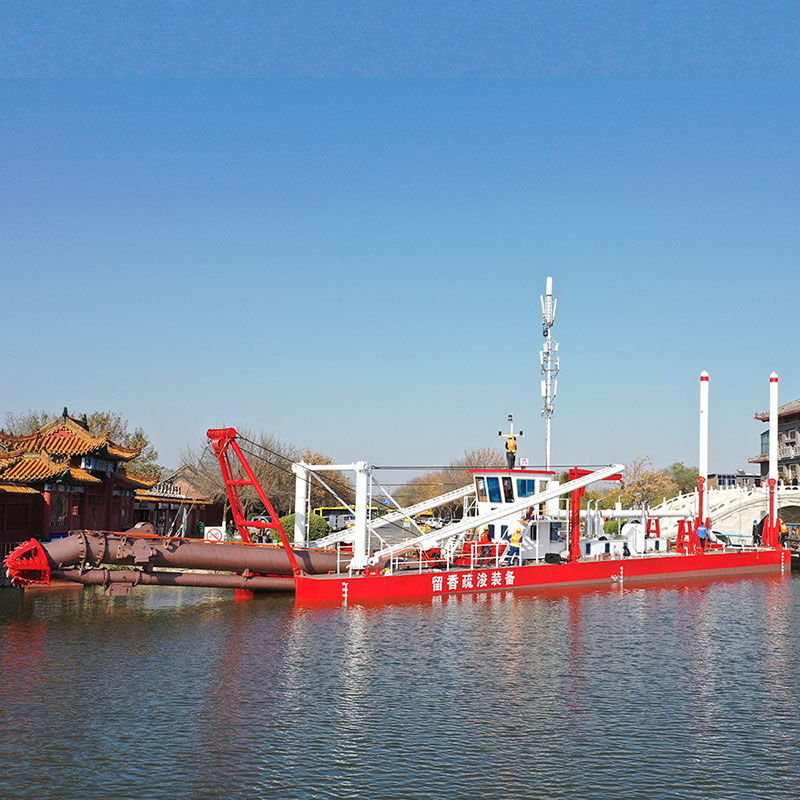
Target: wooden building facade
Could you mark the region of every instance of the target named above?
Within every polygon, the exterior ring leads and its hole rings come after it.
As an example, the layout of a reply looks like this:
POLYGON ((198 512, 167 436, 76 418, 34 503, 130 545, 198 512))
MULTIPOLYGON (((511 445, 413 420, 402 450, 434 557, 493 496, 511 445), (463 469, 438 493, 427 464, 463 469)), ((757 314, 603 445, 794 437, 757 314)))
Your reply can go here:
POLYGON ((55 538, 73 529, 106 530, 125 530, 133 525, 135 492, 152 484, 126 474, 125 464, 139 454, 141 448, 129 448, 115 443, 107 435, 93 436, 84 423, 69 416, 65 414, 43 426, 34 433, 18 436, 0 433, 0 542, 17 542, 33 537, 42 539, 55 538))

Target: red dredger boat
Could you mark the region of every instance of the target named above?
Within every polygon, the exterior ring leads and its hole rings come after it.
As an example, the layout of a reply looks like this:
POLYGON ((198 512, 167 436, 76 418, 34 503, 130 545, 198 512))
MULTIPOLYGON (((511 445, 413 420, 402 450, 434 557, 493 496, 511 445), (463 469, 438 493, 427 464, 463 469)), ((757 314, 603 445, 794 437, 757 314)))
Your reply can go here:
MULTIPOLYGON (((779 545, 776 526, 765 526, 765 545, 732 547, 713 536, 704 550, 697 536, 698 520, 680 520, 678 537, 674 543, 661 536, 658 517, 624 525, 620 537, 605 537, 589 513, 580 509, 580 499, 587 486, 598 481, 619 479, 620 464, 597 469, 571 469, 568 482, 560 485, 551 471, 524 469, 473 469, 473 485, 376 520, 367 519, 367 490, 370 468, 362 462, 349 466, 356 471, 355 526, 337 535, 332 550, 304 545, 305 519, 302 511, 296 514, 295 543, 291 543, 239 446, 234 428, 208 431, 220 462, 242 543, 208 542, 129 531, 125 533, 77 531, 52 542, 29 541, 8 555, 5 564, 16 585, 47 583, 54 579, 105 586, 108 593, 129 592, 133 585, 206 586, 235 589, 240 592, 295 590, 297 601, 304 604, 344 604, 391 599, 436 597, 459 593, 501 591, 572 584, 619 584, 668 578, 779 572, 790 569, 790 552, 779 545), (472 499, 471 513, 453 524, 390 544, 379 533, 397 519, 406 519, 413 525, 413 515, 455 495, 472 499), (238 493, 243 486, 254 486, 268 512, 268 521, 245 521, 238 493), (248 528, 271 528, 279 534, 281 547, 253 543, 248 528), (245 478, 234 478, 230 452, 239 459, 245 478), (569 496, 569 510, 559 508, 559 498, 569 496), (106 565, 126 566, 130 569, 107 570, 106 565)), ((297 464, 297 509, 304 509, 312 465, 297 464)), ((616 509, 602 514, 631 518, 643 515, 638 511, 616 509)))
POLYGON ((764 525, 764 542, 734 546, 712 532, 704 507, 704 484, 708 474, 708 373, 700 376, 700 447, 697 509, 659 514, 645 509, 581 510, 581 497, 594 482, 620 479, 621 464, 592 469, 572 468, 564 485, 549 468, 549 423, 553 410, 558 345, 550 340, 556 302, 552 296, 552 280, 548 278, 546 297, 542 298, 545 343, 542 352, 542 391, 546 424, 546 469, 516 468, 510 453, 508 469, 473 468, 470 485, 404 509, 374 480, 373 469, 364 462, 342 465, 292 464, 296 478, 294 542, 290 541, 238 443, 233 428, 208 430, 225 482, 234 518, 242 540, 239 544, 159 537, 136 529, 125 533, 76 531, 54 542, 29 541, 10 553, 4 564, 16 585, 23 586, 58 579, 105 586, 107 592, 129 592, 133 584, 232 587, 242 594, 257 591, 294 591, 300 603, 344 604, 398 598, 431 598, 458 593, 501 591, 574 584, 612 584, 691 576, 730 575, 785 571, 791 567, 790 552, 779 543, 775 498, 777 470, 777 374, 770 375, 770 430, 769 515, 764 525), (308 482, 319 479, 326 470, 349 470, 355 473, 354 526, 307 545, 308 482), (414 516, 459 498, 465 502, 464 517, 437 530, 422 530, 414 516), (245 521, 239 490, 252 486, 267 511, 266 519, 245 521), (376 484, 397 510, 376 519, 370 518, 372 489, 376 484), (281 539, 278 547, 254 543, 250 530, 273 529, 281 539), (618 536, 605 536, 601 525, 607 516, 629 520, 618 536), (662 517, 679 516, 676 539, 660 535, 662 517), (702 544, 698 532, 702 522, 709 531, 702 544), (397 523, 418 530, 409 538, 397 523), (106 565, 126 566, 130 569, 107 570, 106 565))

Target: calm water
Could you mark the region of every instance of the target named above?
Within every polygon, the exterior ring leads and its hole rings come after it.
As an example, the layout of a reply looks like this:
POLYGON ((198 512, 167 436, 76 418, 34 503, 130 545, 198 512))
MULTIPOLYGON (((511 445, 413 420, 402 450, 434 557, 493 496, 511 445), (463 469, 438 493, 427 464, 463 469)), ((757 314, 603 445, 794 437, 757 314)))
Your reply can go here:
POLYGON ((107 599, 89 590, 0 591, 2 765, 1 798, 532 798, 795 798, 800 796, 800 688, 800 576, 662 584, 645 588, 520 593, 437 598, 435 602, 325 610, 301 610, 287 597, 236 603, 225 592, 138 588, 131 597, 107 599))

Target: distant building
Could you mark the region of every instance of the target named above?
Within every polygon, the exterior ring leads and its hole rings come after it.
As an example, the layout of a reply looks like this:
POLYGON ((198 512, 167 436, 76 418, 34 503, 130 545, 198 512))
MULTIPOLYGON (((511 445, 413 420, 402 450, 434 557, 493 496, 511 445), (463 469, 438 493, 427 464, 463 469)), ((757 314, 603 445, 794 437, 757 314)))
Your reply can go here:
POLYGON ((761 476, 754 474, 746 474, 743 470, 739 470, 735 473, 723 473, 709 474, 708 479, 708 489, 735 488, 744 488, 760 486, 761 482, 761 476))
POLYGON ((65 408, 63 415, 30 434, 14 436, 0 432, 0 542, 14 542, 33 537, 45 539, 62 535, 73 529, 108 530, 125 530, 133 524, 134 491, 150 484, 125 473, 125 463, 139 455, 141 448, 128 448, 113 442, 108 435, 93 436, 84 423, 69 416, 65 408))
POLYGON ((220 526, 223 518, 223 504, 209 498, 197 485, 202 483, 195 468, 186 465, 163 478, 150 488, 137 490, 134 502, 134 522, 149 522, 160 535, 202 536, 201 524, 220 526))
MULTIPOLYGON (((799 399, 778 408, 778 465, 779 477, 786 482, 792 482, 800 479, 800 399, 799 399)), ((761 477, 765 479, 768 475, 769 462, 769 433, 768 429, 761 433, 760 443, 761 447, 759 455, 749 459, 750 463, 759 464, 761 477)), ((769 412, 755 414, 754 418, 762 422, 769 422, 769 412)))

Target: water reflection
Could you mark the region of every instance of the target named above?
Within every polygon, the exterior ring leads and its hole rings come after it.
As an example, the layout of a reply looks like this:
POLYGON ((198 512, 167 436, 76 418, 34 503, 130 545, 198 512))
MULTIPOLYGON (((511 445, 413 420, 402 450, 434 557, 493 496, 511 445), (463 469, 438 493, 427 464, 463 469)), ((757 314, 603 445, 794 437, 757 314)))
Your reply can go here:
POLYGON ((0 593, 0 724, 4 725, 0 755, 8 765, 2 796, 19 797, 329 798, 597 797, 793 797, 799 777, 792 746, 797 737, 800 579, 775 577, 756 578, 475 594, 341 609, 302 609, 285 596, 238 603, 219 591, 138 589, 130 598, 105 598, 97 592, 0 593))

